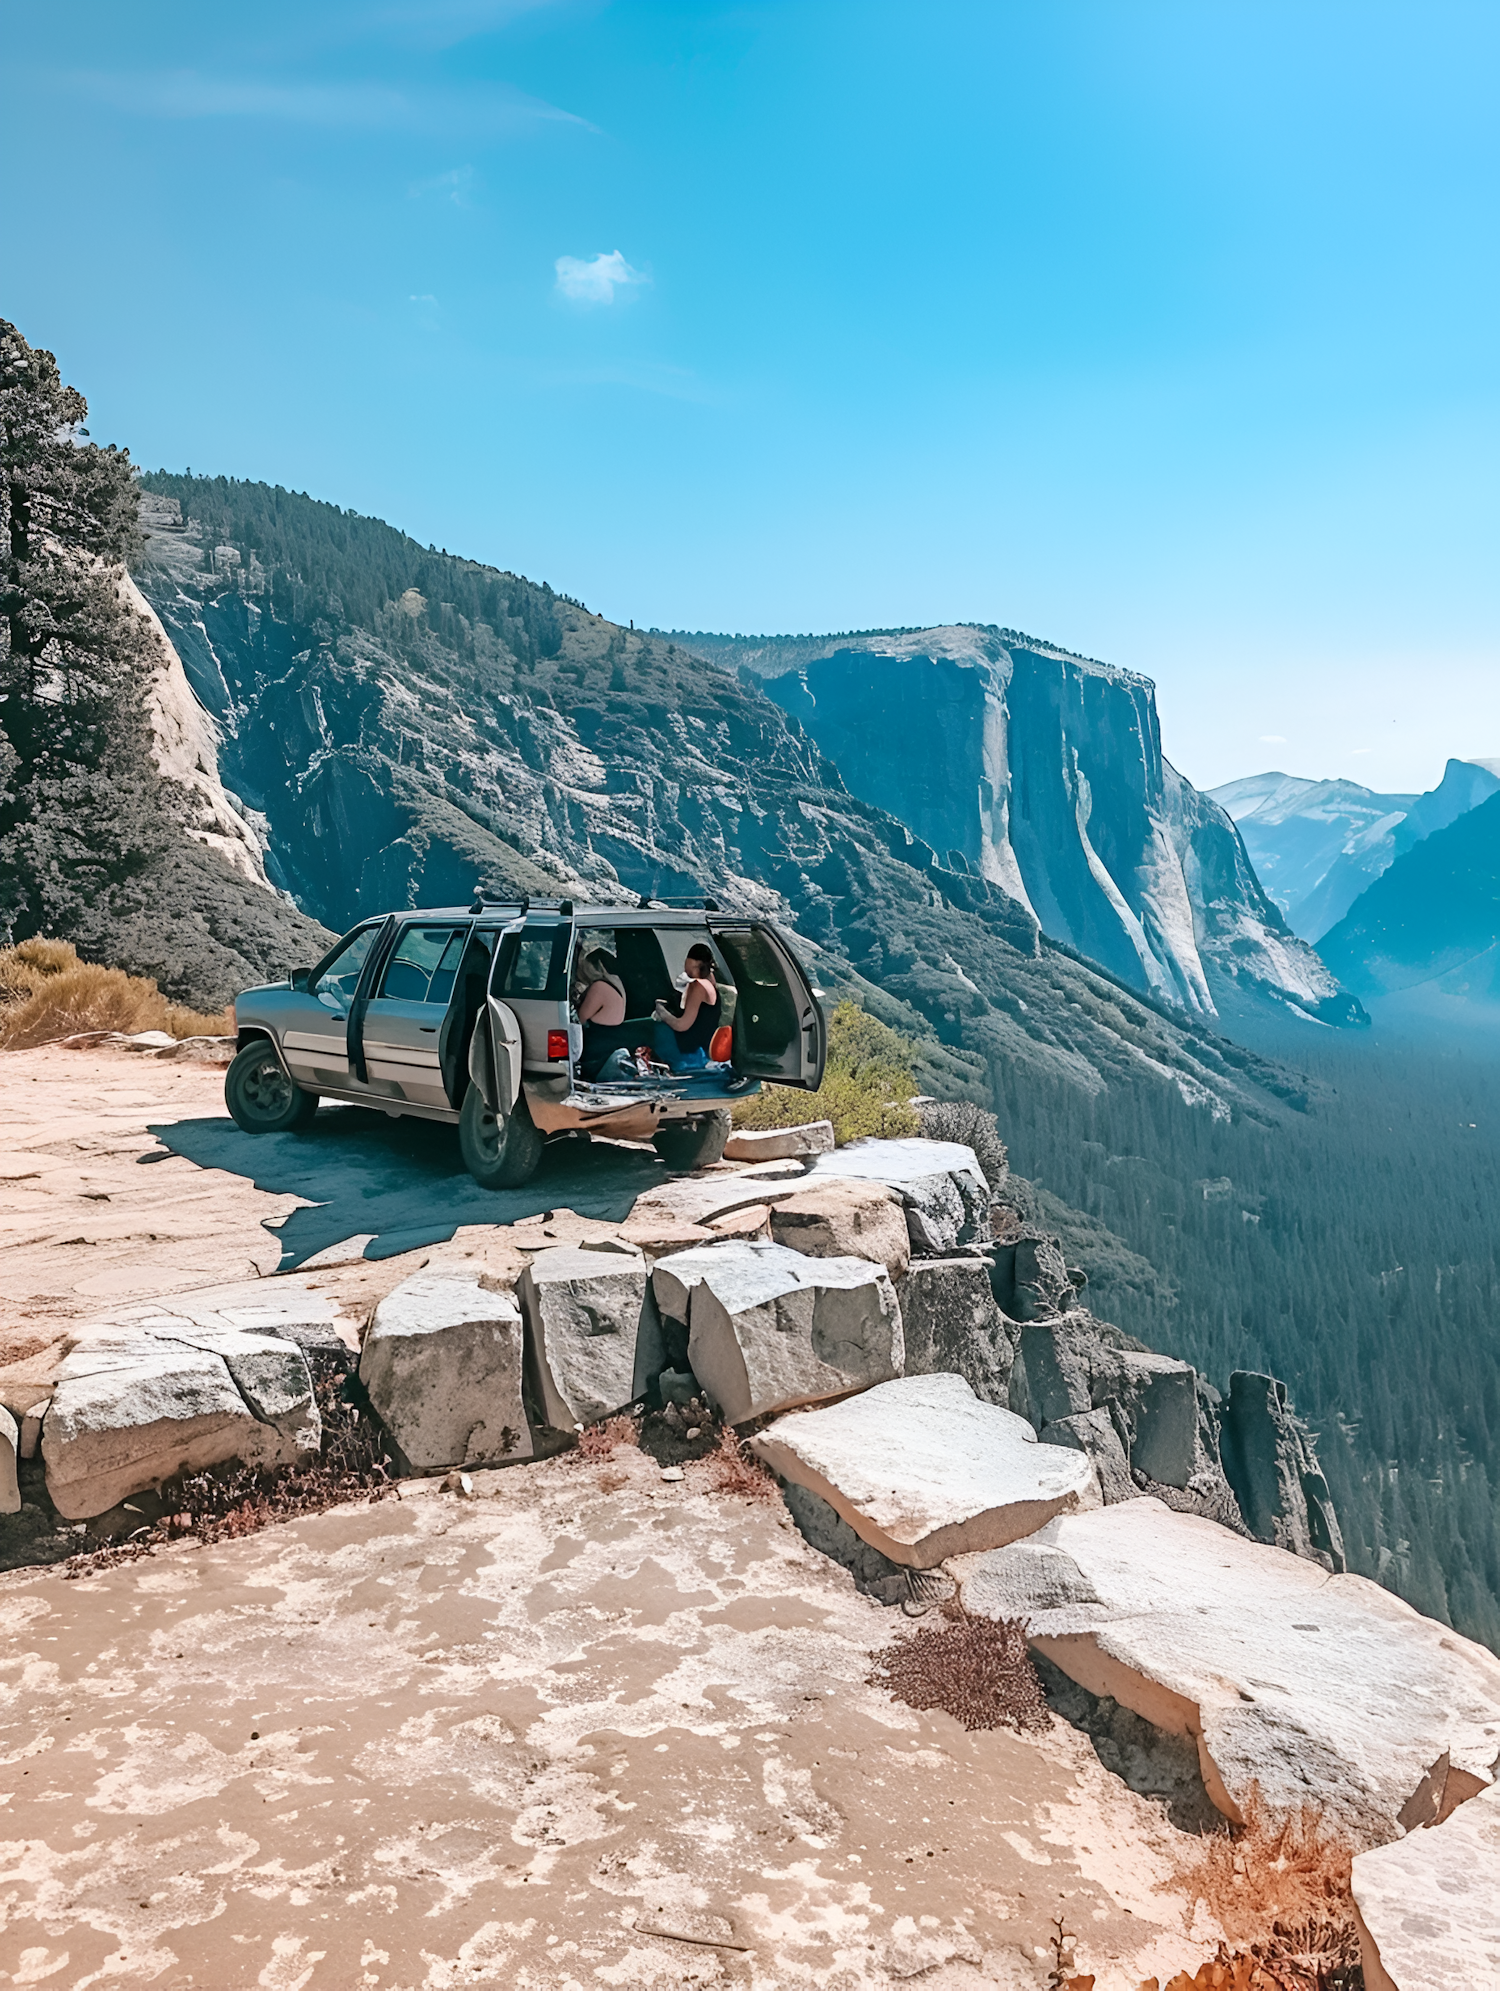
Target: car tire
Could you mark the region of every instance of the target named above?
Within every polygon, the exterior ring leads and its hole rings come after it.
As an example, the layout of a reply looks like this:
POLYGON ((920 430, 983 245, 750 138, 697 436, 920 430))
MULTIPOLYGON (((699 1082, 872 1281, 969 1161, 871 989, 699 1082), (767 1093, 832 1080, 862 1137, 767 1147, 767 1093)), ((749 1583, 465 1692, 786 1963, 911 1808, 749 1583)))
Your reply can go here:
POLYGON ((726 1110, 716 1109, 692 1121, 670 1122, 661 1127, 653 1139, 653 1147, 667 1167, 675 1172, 687 1172, 709 1166, 721 1159, 732 1128, 731 1116, 726 1110))
POLYGON ((235 1123, 246 1133, 259 1134, 299 1131, 310 1125, 319 1107, 319 1097, 292 1082, 271 1045, 265 1039, 255 1039, 238 1052, 227 1070, 225 1082, 225 1102, 235 1123))
POLYGON ((498 1115, 489 1108, 478 1085, 471 1084, 464 1096, 459 1123, 460 1152, 468 1172, 482 1188, 497 1190, 522 1187, 533 1176, 541 1157, 543 1141, 531 1118, 523 1090, 508 1114, 498 1115))

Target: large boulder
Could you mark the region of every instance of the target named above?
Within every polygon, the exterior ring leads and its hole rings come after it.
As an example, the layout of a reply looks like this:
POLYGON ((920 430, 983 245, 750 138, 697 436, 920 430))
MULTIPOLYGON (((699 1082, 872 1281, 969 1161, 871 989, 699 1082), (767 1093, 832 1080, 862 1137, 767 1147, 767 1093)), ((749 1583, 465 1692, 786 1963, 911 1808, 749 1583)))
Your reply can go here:
POLYGON ((551 1427, 568 1432, 630 1404, 636 1394, 637 1339, 648 1298, 648 1274, 644 1258, 636 1254, 564 1246, 539 1253, 521 1275, 516 1289, 527 1335, 527 1356, 541 1414, 551 1427))
POLYGON ((779 1476, 819 1495, 870 1545, 895 1564, 928 1569, 946 1558, 1016 1541, 1058 1516, 1097 1503, 1099 1497, 1090 1463, 1081 1454, 1039 1444, 1026 1422, 998 1405, 982 1402, 959 1375, 934 1375, 889 1381, 838 1404, 781 1418, 751 1441, 754 1450, 779 1476))
POLYGON ((22 1503, 19 1490, 17 1465, 19 1446, 19 1429, 16 1419, 0 1405, 0 1514, 19 1512, 22 1503))
POLYGON ((1109 1504, 1137 1497, 1139 1491, 1132 1477, 1125 1442, 1108 1405, 1084 1411, 1045 1423, 1040 1434, 1041 1442, 1081 1451, 1089 1459, 1097 1474, 1103 1500, 1109 1504))
POLYGON ((232 1327, 202 1328, 185 1326, 167 1338, 220 1357, 254 1418, 266 1429, 260 1436, 257 1463, 272 1465, 290 1464, 317 1457, 321 1442, 321 1421, 315 1400, 308 1365, 300 1344, 276 1334, 250 1332, 232 1327))
POLYGON ((972 1150, 958 1143, 913 1138, 898 1140, 865 1139, 814 1159, 808 1173, 817 1180, 858 1179, 884 1183, 899 1192, 905 1211, 914 1256, 939 1256, 989 1240, 991 1192, 972 1150))
POLYGON ((729 1242, 681 1252, 659 1261, 652 1275, 657 1304, 668 1322, 687 1322, 691 1370, 730 1423, 738 1423, 774 1410, 859 1389, 900 1374, 903 1360, 902 1321, 894 1289, 884 1266, 859 1258, 810 1258, 773 1243, 729 1242))
POLYGON ((291 1340, 308 1353, 331 1354, 346 1362, 354 1349, 353 1323, 344 1317, 333 1294, 311 1288, 296 1276, 280 1276, 187 1291, 166 1298, 121 1303, 110 1310, 105 1323, 113 1329, 132 1329, 152 1336, 181 1336, 196 1330, 248 1333, 291 1340))
POLYGON ((795 1195, 806 1182, 806 1173, 800 1162, 783 1160, 722 1174, 688 1177, 659 1184, 637 1199, 620 1233, 628 1239, 639 1239, 644 1230, 679 1230, 685 1226, 707 1226, 717 1219, 756 1204, 771 1204, 795 1195))
POLYGON ((951 1564, 967 1610, 994 1618, 1026 1618, 1034 1647, 1090 1693, 1109 1696, 1164 1731, 1194 1738, 1208 1795, 1230 1820, 1242 1820, 1255 1792, 1274 1815, 1316 1803, 1330 1824, 1360 1846, 1391 1840, 1445 1752, 1454 1768, 1488 1783, 1500 1757, 1500 1660, 1361 1577, 1331 1574, 1317 1565, 1144 1497, 1054 1521, 1025 1542, 951 1564))
POLYGON ((1116 1371, 1113 1354, 1096 1332, 1092 1317, 1082 1311, 1042 1323, 1029 1323, 1021 1329, 1010 1381, 1009 1406, 1040 1428, 1051 1422, 1086 1412, 1113 1394, 1116 1371))
POLYGON ((1352 1861, 1352 1888, 1367 1991, 1454 1991, 1454 1987, 1500 1986, 1500 1785, 1492 1785, 1430 1829, 1414 1829, 1401 1841, 1363 1852, 1352 1861))
POLYGON ((832 1122, 822 1120, 788 1128, 753 1130, 738 1130, 729 1137, 724 1150, 725 1159, 750 1163, 780 1158, 801 1157, 833 1152, 836 1145, 832 1122))
POLYGON ((1130 1462, 1156 1483, 1185 1490, 1200 1467, 1198 1381, 1194 1368, 1185 1362, 1152 1353, 1120 1350, 1116 1357, 1120 1382, 1118 1393, 1131 1427, 1130 1462))
MULTIPOLYGON (((298 1455, 296 1440, 258 1419, 219 1353, 174 1339, 123 1332, 97 1335, 64 1359, 43 1425, 41 1447, 48 1491, 59 1513, 71 1521, 90 1518, 178 1473, 199 1470, 235 1459, 258 1465, 288 1463, 298 1455)), ((303 1363, 302 1374, 309 1400, 312 1386, 303 1363)), ((295 1346, 284 1344, 297 1363, 303 1360, 295 1346)))
POLYGON ((359 1373, 377 1412, 413 1471, 426 1474, 448 1467, 493 1465, 531 1456, 533 1445, 522 1402, 523 1321, 512 1296, 485 1286, 484 1276, 457 1272, 417 1275, 402 1283, 377 1305, 361 1356, 359 1373))
POLYGON ((992 1295, 988 1262, 981 1257, 917 1260, 899 1288, 905 1343, 905 1373, 909 1376, 947 1373, 962 1376, 980 1399, 1000 1405, 1007 1401, 1013 1349, 1004 1318, 992 1295))
POLYGON ((1058 1241, 1050 1236, 1027 1233, 1006 1248, 1011 1261, 1011 1316, 1021 1321, 1049 1319, 1078 1305, 1077 1286, 1058 1241))
POLYGON ((1219 1440, 1223 1468, 1249 1531, 1261 1540, 1322 1561, 1338 1572, 1345 1568, 1344 1546, 1331 1494, 1316 1457, 1312 1435, 1290 1407, 1285 1386, 1273 1377, 1251 1372, 1233 1372, 1222 1413, 1219 1440))
POLYGON ((775 1242, 813 1257, 858 1257, 883 1264, 894 1283, 902 1281, 907 1271, 912 1250, 901 1196, 882 1183, 855 1179, 819 1181, 771 1206, 771 1235, 775 1242))

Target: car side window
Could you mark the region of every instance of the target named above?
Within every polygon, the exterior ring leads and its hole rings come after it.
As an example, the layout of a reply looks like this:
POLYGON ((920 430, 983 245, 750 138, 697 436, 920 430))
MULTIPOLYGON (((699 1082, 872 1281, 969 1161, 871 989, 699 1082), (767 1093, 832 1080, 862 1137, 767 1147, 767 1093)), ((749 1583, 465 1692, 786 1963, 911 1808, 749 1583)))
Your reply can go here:
POLYGON ((560 925, 507 934, 503 937, 496 965, 493 989, 495 994, 504 997, 562 1000, 566 998, 566 963, 571 930, 567 925, 560 925))
POLYGON ((438 926, 417 925, 406 928, 385 970, 378 993, 384 998, 447 1006, 464 948, 465 930, 448 925, 438 926))
POLYGON ((361 973, 380 929, 378 923, 361 928, 351 935, 325 964, 315 983, 313 992, 325 1006, 335 1009, 346 1008, 353 1000, 361 973))

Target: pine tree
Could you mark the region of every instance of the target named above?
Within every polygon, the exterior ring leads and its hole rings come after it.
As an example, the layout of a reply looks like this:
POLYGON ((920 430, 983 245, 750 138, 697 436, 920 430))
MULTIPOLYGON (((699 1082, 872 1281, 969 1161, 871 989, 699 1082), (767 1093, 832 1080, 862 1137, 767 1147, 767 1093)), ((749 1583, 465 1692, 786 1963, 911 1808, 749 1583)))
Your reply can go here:
POLYGON ((85 399, 62 381, 53 354, 30 346, 14 326, 0 319, 0 942, 45 931, 87 942, 115 888, 135 877, 165 848, 170 832, 152 756, 145 690, 153 660, 144 622, 123 597, 124 565, 137 549, 137 499, 129 453, 87 440, 85 399))

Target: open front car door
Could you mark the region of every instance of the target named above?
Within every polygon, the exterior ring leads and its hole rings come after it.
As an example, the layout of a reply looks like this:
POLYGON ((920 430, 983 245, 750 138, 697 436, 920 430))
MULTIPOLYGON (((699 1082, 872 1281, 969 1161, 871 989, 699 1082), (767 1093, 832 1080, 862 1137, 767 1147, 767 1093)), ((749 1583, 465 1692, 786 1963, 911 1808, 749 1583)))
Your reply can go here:
POLYGON ((732 976, 737 995, 733 1025, 733 1063, 738 1072, 794 1088, 814 1090, 821 1084, 826 1056, 826 1024, 811 981, 782 936, 768 923, 711 916, 707 924, 732 976))

